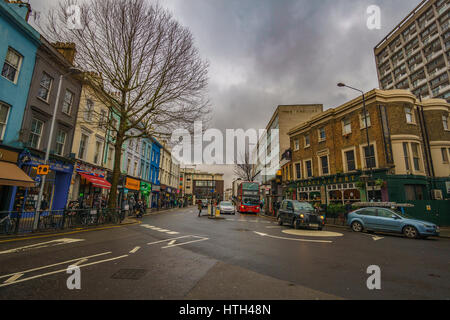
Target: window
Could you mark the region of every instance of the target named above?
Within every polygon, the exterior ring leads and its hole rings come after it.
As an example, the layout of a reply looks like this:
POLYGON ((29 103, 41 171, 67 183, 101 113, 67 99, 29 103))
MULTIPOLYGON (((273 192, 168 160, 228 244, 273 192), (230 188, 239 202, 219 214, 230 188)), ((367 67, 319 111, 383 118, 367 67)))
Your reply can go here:
POLYGON ((320 161, 322 173, 322 175, 328 175, 329 173, 328 160, 328 156, 322 156, 321 158, 320 156, 320 161))
POLYGON ((442 118, 444 130, 449 130, 448 123, 448 116, 444 115, 443 114, 442 118))
POLYGON ((112 165, 114 150, 114 148, 113 147, 109 147, 108 156, 108 166, 111 167, 112 165))
POLYGON ((313 176, 312 167, 312 161, 310 160, 306 161, 305 160, 305 164, 307 176, 309 178, 313 176))
POLYGON ((68 90, 66 90, 63 103, 62 112, 67 114, 70 115, 71 110, 73 102, 74 94, 68 90))
POLYGON ((297 180, 301 179, 301 165, 302 164, 298 163, 296 164, 295 165, 296 178, 297 180))
POLYGON ((304 136, 305 148, 309 147, 310 145, 310 136, 309 134, 304 136))
POLYGON ((136 176, 138 165, 138 163, 136 162, 134 162, 133 175, 133 176, 137 177, 136 176))
POLYGON ((0 141, 3 140, 4 134, 6 130, 6 126, 8 118, 9 112, 10 107, 9 106, 5 104, 0 102, 0 141))
POLYGON ((345 154, 346 163, 347 167, 347 171, 352 171, 356 170, 356 168, 355 155, 354 150, 349 150, 351 151, 346 151, 345 154))
POLYGON ((128 158, 127 161, 127 166, 126 171, 128 175, 130 173, 131 159, 131 158, 128 158))
POLYGON ((42 131, 44 123, 42 121, 33 118, 31 125, 31 127, 29 139, 28 144, 29 142, 30 147, 37 149, 39 148, 41 138, 42 134, 42 131))
POLYGON ((419 171, 421 171, 420 163, 419 148, 419 144, 417 143, 413 143, 411 144, 413 161, 414 166, 414 170, 419 171))
POLYGON ((84 114, 84 120, 89 121, 91 121, 92 120, 92 116, 94 104, 92 100, 88 99, 86 101, 86 108, 84 114))
POLYGON ((406 107, 405 110, 406 119, 407 123, 414 123, 414 117, 412 108, 408 107, 406 107))
POLYGON ((349 118, 345 119, 342 120, 343 131, 343 135, 346 135, 351 133, 352 132, 351 127, 351 122, 349 118))
POLYGON ((94 157, 94 163, 96 164, 100 164, 100 155, 102 146, 102 142, 97 140, 96 143, 94 157))
POLYGON ((377 216, 385 218, 393 218, 391 217, 395 214, 393 212, 387 209, 383 209, 379 208, 381 209, 377 209, 377 216))
POLYGON ((448 153, 446 148, 441 148, 442 158, 443 159, 443 163, 447 163, 449 162, 448 157, 448 153))
POLYGON ((364 154, 365 160, 366 168, 374 168, 376 167, 375 152, 374 147, 372 144, 369 149, 367 146, 363 147, 364 154))
POLYGON ((64 147, 66 139, 67 134, 63 130, 59 129, 56 136, 56 154, 62 156, 64 151, 64 147))
POLYGON ((78 155, 79 160, 80 159, 84 159, 86 155, 86 151, 88 143, 89 137, 89 136, 83 133, 81 135, 79 150, 78 155))
POLYGON ((410 161, 408 149, 408 143, 403 143, 403 149, 405 161, 405 167, 408 172, 410 169, 410 161))
POLYGON ((100 113, 98 125, 98 127, 104 127, 102 126, 106 124, 106 112, 105 110, 101 110, 100 113))
POLYGON ((298 151, 300 147, 299 146, 299 140, 297 139, 295 140, 294 141, 294 150, 297 151, 298 151))
POLYGON ((8 48, 7 54, 4 63, 2 70, 2 76, 14 83, 18 82, 17 81, 21 63, 23 57, 11 48, 8 48))
POLYGON ((49 96, 49 92, 50 92, 53 80, 48 74, 44 73, 43 74, 40 82, 40 86, 38 92, 38 97, 42 99, 47 102, 48 102, 49 96))
POLYGON ((366 119, 365 121, 364 114, 365 113, 361 113, 360 116, 360 128, 362 129, 366 128, 366 126, 365 124, 367 120, 367 127, 369 127, 371 126, 371 122, 370 113, 368 112, 366 112, 366 119))
POLYGON ((325 128, 320 128, 319 131, 319 142, 325 141, 326 139, 326 135, 325 128))

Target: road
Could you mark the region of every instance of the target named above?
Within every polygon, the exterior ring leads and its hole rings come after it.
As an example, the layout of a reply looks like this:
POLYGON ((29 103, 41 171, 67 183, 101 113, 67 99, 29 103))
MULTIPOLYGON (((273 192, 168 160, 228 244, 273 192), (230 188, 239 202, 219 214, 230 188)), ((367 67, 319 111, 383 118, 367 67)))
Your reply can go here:
POLYGON ((281 227, 268 218, 244 215, 226 216, 224 221, 197 217, 196 208, 190 207, 144 217, 139 224, 124 226, 97 231, 75 232, 34 239, 23 239, 19 241, 0 242, 0 299, 238 299, 439 299, 450 299, 450 239, 409 240, 397 235, 356 233, 344 228, 327 227, 322 231, 295 230, 285 226, 281 227), (372 265, 380 266, 381 273, 381 290, 368 290, 366 283, 368 277, 367 268, 372 265), (69 290, 67 286, 67 267, 74 264, 80 268, 81 289, 69 290))

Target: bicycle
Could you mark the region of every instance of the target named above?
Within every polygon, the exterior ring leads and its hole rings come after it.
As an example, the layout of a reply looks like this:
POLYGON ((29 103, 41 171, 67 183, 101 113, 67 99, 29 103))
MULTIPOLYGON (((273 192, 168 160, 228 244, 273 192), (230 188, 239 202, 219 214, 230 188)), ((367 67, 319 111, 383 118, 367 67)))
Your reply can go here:
POLYGON ((7 214, 5 217, 0 220, 0 233, 3 229, 5 234, 10 234, 14 232, 16 228, 16 221, 12 219, 11 220, 10 214, 7 214))

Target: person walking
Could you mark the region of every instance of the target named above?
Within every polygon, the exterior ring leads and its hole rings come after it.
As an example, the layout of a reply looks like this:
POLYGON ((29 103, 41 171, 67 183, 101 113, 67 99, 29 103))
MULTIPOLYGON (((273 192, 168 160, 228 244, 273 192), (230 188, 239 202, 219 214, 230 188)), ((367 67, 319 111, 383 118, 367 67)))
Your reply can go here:
POLYGON ((198 200, 197 203, 198 208, 199 212, 198 213, 198 217, 202 216, 201 215, 202 209, 202 204, 201 200, 198 200))

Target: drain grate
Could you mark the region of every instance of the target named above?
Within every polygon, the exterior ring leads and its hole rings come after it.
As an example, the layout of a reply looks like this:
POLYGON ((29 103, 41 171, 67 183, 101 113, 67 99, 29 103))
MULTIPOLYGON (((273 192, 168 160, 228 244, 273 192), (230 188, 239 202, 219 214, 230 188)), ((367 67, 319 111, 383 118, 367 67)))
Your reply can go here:
POLYGON ((117 279, 134 280, 138 280, 144 276, 147 272, 147 270, 141 269, 121 269, 110 277, 113 279, 117 279))

